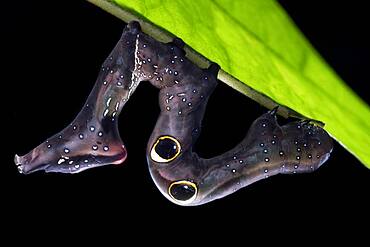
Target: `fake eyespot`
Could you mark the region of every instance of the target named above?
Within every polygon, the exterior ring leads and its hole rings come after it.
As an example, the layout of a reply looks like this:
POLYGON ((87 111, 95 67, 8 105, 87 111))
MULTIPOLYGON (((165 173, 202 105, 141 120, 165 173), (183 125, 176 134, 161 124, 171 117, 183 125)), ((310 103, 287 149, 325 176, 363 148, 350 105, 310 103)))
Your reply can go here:
POLYGON ((168 193, 171 197, 173 199, 178 202, 182 204, 186 204, 190 203, 194 201, 197 195, 197 191, 198 191, 196 184, 192 182, 185 180, 180 180, 182 181, 177 181, 172 183, 169 187, 168 189, 168 193))
POLYGON ((175 159, 180 154, 181 150, 181 146, 179 142, 173 137, 169 136, 160 136, 154 144, 151 150, 150 155, 151 159, 156 162, 161 163, 166 163, 171 161, 175 159))

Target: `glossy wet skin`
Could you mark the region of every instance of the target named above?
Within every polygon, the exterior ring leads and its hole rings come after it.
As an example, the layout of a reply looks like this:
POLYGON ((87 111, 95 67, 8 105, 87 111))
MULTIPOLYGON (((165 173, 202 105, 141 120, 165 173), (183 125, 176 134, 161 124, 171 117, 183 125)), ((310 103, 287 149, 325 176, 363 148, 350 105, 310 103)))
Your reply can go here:
POLYGON ((135 24, 126 27, 119 41, 111 53, 103 64, 94 87, 81 111, 73 122, 63 130, 47 140, 25 155, 20 157, 16 155, 15 159, 19 172, 26 174, 41 170, 49 172, 76 173, 94 167, 110 164, 121 164, 126 158, 127 152, 121 139, 118 132, 117 120, 122 108, 138 85, 138 78, 131 75, 135 68, 134 54, 136 43, 136 38, 139 32, 139 27, 135 24))
POLYGON ((162 89, 159 94, 159 103, 161 107, 161 112, 147 147, 148 161, 152 177, 164 196, 173 202, 182 205, 199 205, 228 195, 256 181, 281 173, 295 173, 312 172, 321 166, 328 158, 332 149, 332 141, 328 134, 320 127, 308 121, 296 121, 280 127, 276 119, 276 109, 268 112, 254 121, 243 141, 230 151, 210 159, 202 159, 193 151, 193 147, 199 135, 202 120, 208 99, 216 85, 217 66, 213 65, 207 70, 193 70, 192 77, 188 76, 186 83, 162 89))
POLYGON ((281 126, 276 121, 275 110, 270 111, 257 119, 252 125, 243 141, 230 151, 210 159, 201 159, 192 149, 200 133, 201 124, 208 99, 217 84, 218 65, 214 64, 207 69, 201 69, 187 59, 182 49, 183 43, 179 40, 166 44, 157 41, 141 32, 138 23, 132 21, 125 29, 120 40, 103 65, 95 85, 84 107, 73 122, 66 128, 24 156, 15 158, 19 171, 26 174, 39 170, 50 172, 76 173, 89 168, 110 164, 118 164, 124 161, 127 153, 118 132, 117 119, 123 107, 140 82, 147 81, 159 89, 159 103, 161 112, 147 147, 147 158, 151 175, 155 183, 164 196, 178 205, 199 205, 225 196, 258 180, 280 173, 293 173, 310 172, 316 169, 326 161, 332 149, 332 140, 322 128, 306 121, 300 121, 281 126))

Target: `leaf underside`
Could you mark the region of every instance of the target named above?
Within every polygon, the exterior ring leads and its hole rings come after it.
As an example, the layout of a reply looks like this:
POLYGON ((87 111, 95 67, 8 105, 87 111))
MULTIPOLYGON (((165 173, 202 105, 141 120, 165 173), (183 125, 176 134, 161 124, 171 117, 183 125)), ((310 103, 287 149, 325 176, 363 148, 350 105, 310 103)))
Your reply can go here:
MULTIPOLYGON (((342 145, 370 169, 370 110, 367 104, 358 97, 325 62, 310 44, 277 2, 273 0, 205 0, 200 1, 182 0, 88 0, 127 22, 131 20, 139 20, 144 26, 143 30, 160 40, 167 41, 171 38, 163 29, 184 40, 187 45, 211 61, 218 63, 222 69, 219 79, 271 109, 273 101, 294 110, 305 117, 325 122, 325 129, 342 145)), ((204 65, 208 63, 193 51, 189 56, 193 60, 204 65)))

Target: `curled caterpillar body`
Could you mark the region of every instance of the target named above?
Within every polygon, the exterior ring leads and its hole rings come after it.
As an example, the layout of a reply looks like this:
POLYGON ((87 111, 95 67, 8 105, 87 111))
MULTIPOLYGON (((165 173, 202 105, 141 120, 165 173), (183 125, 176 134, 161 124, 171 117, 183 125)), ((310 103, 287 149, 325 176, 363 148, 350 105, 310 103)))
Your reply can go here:
POLYGON ((258 180, 280 173, 297 173, 314 171, 328 159, 332 149, 332 141, 328 134, 319 126, 306 121, 298 121, 281 126, 276 122, 275 109, 264 114, 253 123, 243 141, 230 151, 210 159, 201 159, 192 149, 200 134, 202 121, 208 100, 217 84, 218 65, 212 64, 208 69, 201 69, 186 58, 183 49, 184 44, 179 38, 169 43, 162 43, 141 32, 138 22, 132 22, 127 25, 118 43, 104 63, 95 85, 83 108, 76 118, 69 126, 40 145, 24 156, 16 156, 15 161, 20 172, 26 174, 36 171, 74 173, 102 165, 123 163, 127 154, 118 132, 117 119, 122 109, 141 81, 148 81, 159 89, 159 103, 161 112, 147 147, 147 159, 151 175, 158 188, 166 198, 179 205, 196 205, 203 204, 230 194, 258 180))

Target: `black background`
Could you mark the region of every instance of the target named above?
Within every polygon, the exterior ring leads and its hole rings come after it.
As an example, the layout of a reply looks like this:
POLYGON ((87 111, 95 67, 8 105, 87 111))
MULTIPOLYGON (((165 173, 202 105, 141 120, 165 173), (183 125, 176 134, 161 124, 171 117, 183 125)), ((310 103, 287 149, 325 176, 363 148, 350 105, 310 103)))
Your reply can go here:
MULTIPOLYGON (((328 228, 348 229, 357 230, 362 222, 368 222, 369 216, 368 198, 370 173, 358 160, 336 143, 330 160, 315 173, 296 175, 279 175, 251 185, 223 199, 198 207, 179 207, 166 200, 156 188, 148 172, 145 154, 146 143, 158 117, 157 90, 148 84, 142 84, 120 114, 120 134, 128 150, 128 158, 123 165, 98 168, 74 175, 36 173, 26 176, 19 174, 13 163, 13 155, 27 152, 51 135, 65 127, 78 113, 94 83, 101 64, 119 39, 125 23, 85 1, 59 1, 58 5, 50 1, 28 1, 21 4, 17 2, 2 9, 3 43, 2 88, 3 112, 7 126, 1 132, 6 138, 2 153, 1 178, 3 185, 2 205, 6 207, 11 217, 7 229, 32 229, 34 222, 40 223, 43 231, 52 231, 55 226, 66 222, 69 230, 87 227, 89 231, 98 231, 111 227, 113 222, 118 224, 117 230, 128 226, 143 232, 179 229, 179 236, 190 236, 206 229, 232 235, 236 230, 255 229, 263 234, 279 231, 284 234, 293 235, 298 232, 309 235, 324 234, 328 228), (243 228, 234 224, 240 222, 243 228)), ((345 81, 365 100, 369 103, 368 70, 370 63, 367 8, 354 2, 339 3, 288 0, 280 2, 312 43, 345 81)), ((201 137, 196 146, 199 155, 209 157, 230 149, 242 139, 252 121, 267 110, 256 103, 221 83, 209 101, 201 137)))

